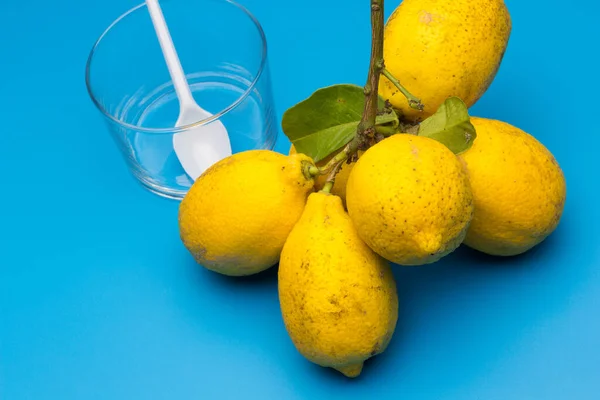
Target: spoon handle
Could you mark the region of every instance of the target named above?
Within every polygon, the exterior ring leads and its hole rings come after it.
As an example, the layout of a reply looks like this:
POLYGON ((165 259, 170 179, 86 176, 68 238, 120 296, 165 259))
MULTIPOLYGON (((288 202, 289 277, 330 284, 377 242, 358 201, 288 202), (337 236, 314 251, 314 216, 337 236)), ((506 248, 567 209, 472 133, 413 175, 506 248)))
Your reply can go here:
POLYGON ((179 101, 181 105, 190 105, 195 103, 178 56, 160 6, 158 0, 146 0, 146 4, 148 8, 166 63, 178 97, 179 101))

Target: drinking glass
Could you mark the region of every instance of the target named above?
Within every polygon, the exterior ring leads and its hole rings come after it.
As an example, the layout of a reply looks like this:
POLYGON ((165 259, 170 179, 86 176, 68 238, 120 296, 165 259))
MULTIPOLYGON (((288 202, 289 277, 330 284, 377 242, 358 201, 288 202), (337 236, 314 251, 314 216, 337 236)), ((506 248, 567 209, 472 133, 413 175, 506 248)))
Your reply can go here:
POLYGON ((179 104, 146 4, 141 4, 128 11, 113 22, 97 40, 89 56, 86 69, 86 83, 90 97, 101 113, 133 176, 149 190, 161 196, 176 199, 183 198, 193 183, 180 164, 173 147, 173 135, 218 120, 225 126, 229 135, 233 153, 255 149, 274 149, 277 134, 268 66, 266 38, 258 21, 247 9, 231 0, 162 0, 160 4, 193 96, 198 104, 214 117, 174 129, 179 113, 179 104))

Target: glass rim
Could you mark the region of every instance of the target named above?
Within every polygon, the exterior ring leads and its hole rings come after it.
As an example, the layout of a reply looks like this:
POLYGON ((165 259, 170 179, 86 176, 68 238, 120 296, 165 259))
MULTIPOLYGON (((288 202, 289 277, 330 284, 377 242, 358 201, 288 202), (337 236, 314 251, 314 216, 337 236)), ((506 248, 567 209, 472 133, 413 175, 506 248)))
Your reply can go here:
POLYGON ((102 33, 95 42, 88 56, 86 64, 85 77, 86 86, 88 94, 96 107, 105 118, 125 128, 146 133, 171 134, 189 130, 201 126, 206 125, 221 118, 241 104, 250 94, 255 88, 265 69, 267 60, 267 45, 266 36, 260 23, 257 19, 247 8, 233 0, 210 0, 224 3, 228 3, 240 10, 253 22, 259 34, 261 41, 261 60, 257 71, 254 78, 246 90, 230 105, 209 117, 191 124, 178 127, 160 128, 151 128, 134 125, 121 120, 116 117, 106 110, 98 100, 92 87, 91 78, 92 61, 97 50, 101 42, 111 31, 117 25, 130 15, 142 8, 146 7, 146 3, 142 3, 135 6, 122 14, 111 23, 102 33))

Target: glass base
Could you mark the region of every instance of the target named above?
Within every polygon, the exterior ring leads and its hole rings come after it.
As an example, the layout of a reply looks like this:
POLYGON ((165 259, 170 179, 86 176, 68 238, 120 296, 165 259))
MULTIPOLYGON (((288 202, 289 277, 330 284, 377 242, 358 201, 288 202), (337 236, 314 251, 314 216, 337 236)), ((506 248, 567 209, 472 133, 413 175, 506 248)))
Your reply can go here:
POLYGON ((134 174, 134 178, 142 187, 146 189, 152 193, 164 198, 172 200, 180 201, 184 198, 188 191, 177 190, 159 185, 152 182, 148 180, 134 174))

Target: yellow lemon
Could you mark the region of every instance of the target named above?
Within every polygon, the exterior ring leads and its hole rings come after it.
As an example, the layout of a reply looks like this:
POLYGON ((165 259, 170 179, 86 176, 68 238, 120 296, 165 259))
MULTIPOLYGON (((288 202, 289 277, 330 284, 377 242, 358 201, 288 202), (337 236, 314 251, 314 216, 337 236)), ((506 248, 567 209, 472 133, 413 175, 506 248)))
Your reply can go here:
POLYGON ((395 282, 388 262, 377 255, 360 239, 338 196, 321 193, 314 193, 309 196, 304 213, 290 234, 282 252, 278 275, 280 307, 286 328, 295 346, 304 357, 321 366, 334 368, 350 378, 360 374, 365 360, 384 351, 388 345, 395 329, 398 316, 398 301, 395 282))
POLYGON ((473 213, 473 203, 467 175, 460 161, 447 147, 432 139, 406 134, 396 134, 380 142, 366 151, 356 164, 350 175, 347 188, 347 206, 349 214, 361 238, 376 252, 392 262, 403 265, 420 265, 434 262, 456 249, 463 240, 473 213))
POLYGON ((478 118, 470 119, 477 130, 477 136, 471 149, 461 155, 468 169, 475 205, 475 213, 464 244, 490 255, 508 256, 520 254, 539 244, 556 229, 562 214, 566 198, 566 182, 561 169, 552 154, 534 137, 515 127, 500 121, 478 118))
MULTIPOLYGON (((345 205, 346 197, 346 187, 349 175, 354 163, 344 163, 341 167, 339 171, 336 176, 334 185, 331 191, 332 194, 339 196, 342 200, 345 205)), ((316 190, 322 189, 327 179, 327 175, 320 175, 315 178, 315 186, 316 190)), ((326 165, 335 155, 335 153, 320 161, 315 165, 322 167, 326 165)), ((296 148, 292 145, 290 149, 289 154, 296 154, 296 148)), ((360 151, 359 155, 363 153, 360 151)))
POLYGON ((235 154, 216 163, 197 179, 181 203, 179 210, 179 225, 181 239, 198 263, 211 270, 227 275, 237 276, 254 274, 270 267, 277 263, 282 248, 289 233, 302 214, 307 197, 313 191, 314 181, 306 172, 307 166, 314 165, 309 157, 301 154, 289 156, 266 150, 254 150, 235 154))
POLYGON ((470 107, 483 95, 493 80, 500 65, 507 46, 511 30, 511 18, 503 0, 404 0, 391 15, 385 26, 384 55, 386 67, 412 94, 421 99, 426 108, 422 113, 409 107, 406 99, 388 79, 382 76, 380 87, 380 94, 397 108, 410 120, 422 119, 434 113, 441 104, 450 96, 458 96, 470 107))

